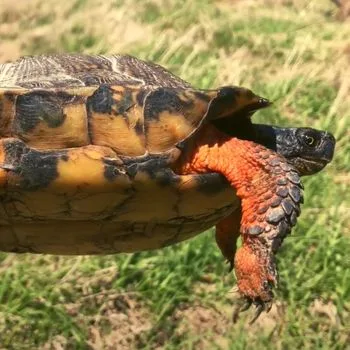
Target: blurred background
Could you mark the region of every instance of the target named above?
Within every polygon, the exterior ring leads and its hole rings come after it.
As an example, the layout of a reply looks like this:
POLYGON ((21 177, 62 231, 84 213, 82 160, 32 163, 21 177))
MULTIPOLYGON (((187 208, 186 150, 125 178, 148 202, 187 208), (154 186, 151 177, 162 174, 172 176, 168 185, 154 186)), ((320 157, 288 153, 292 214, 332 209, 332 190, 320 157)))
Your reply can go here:
POLYGON ((26 55, 57 52, 111 53, 128 53, 163 65, 198 88, 213 88, 223 85, 243 85, 275 102, 272 107, 257 114, 254 120, 282 125, 310 126, 331 131, 338 138, 334 162, 319 174, 305 180, 305 204, 297 226, 278 254, 280 284, 276 294, 276 303, 269 314, 263 314, 253 326, 246 323, 252 313, 245 313, 236 325, 231 322, 235 296, 230 291, 235 281, 216 246, 212 230, 190 241, 155 252, 99 257, 74 257, 19 255, 0 253, 0 349, 265 349, 350 349, 350 67, 350 0, 132 0, 76 0, 59 2, 51 0, 0 0, 0 63, 26 55))

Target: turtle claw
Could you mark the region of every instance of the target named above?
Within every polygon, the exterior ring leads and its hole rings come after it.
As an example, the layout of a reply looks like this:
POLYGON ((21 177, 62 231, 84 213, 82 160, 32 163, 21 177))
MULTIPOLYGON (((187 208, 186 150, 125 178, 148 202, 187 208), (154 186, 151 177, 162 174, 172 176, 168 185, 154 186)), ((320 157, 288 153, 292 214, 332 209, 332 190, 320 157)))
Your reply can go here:
POLYGON ((233 323, 235 323, 238 321, 240 313, 247 311, 249 309, 253 302, 250 298, 244 297, 238 303, 233 312, 232 319, 233 323))
POLYGON ((272 307, 273 303, 272 301, 267 301, 269 302, 265 302, 265 312, 268 313, 269 313, 272 307))
POLYGON ((248 310, 252 304, 254 302, 250 301, 252 300, 246 299, 244 304, 241 306, 240 311, 240 312, 244 312, 248 310))
POLYGON ((259 317, 264 310, 265 312, 265 304, 263 302, 259 302, 256 306, 256 310, 254 315, 252 319, 249 321, 249 325, 252 325, 259 317))
POLYGON ((229 267, 229 271, 227 272, 231 272, 234 268, 234 261, 232 260, 227 260, 227 262, 230 266, 229 267))
POLYGON ((257 307, 256 308, 253 318, 249 321, 249 325, 253 324, 260 316, 264 311, 267 313, 271 310, 272 306, 272 301, 268 301, 264 302, 265 301, 259 300, 254 301, 248 297, 244 297, 243 299, 237 306, 234 310, 232 318, 234 324, 238 321, 240 313, 247 311, 253 304, 257 307))

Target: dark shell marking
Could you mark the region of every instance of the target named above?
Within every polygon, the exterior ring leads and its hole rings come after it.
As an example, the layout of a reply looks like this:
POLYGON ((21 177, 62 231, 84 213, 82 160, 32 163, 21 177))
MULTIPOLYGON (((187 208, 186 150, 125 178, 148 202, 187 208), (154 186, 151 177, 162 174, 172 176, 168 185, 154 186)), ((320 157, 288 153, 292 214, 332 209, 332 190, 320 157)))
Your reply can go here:
POLYGON ((162 88, 163 89, 158 89, 150 93, 147 98, 144 108, 144 118, 147 120, 159 120, 159 116, 162 112, 167 111, 172 114, 178 115, 182 115, 185 110, 194 105, 191 101, 185 102, 178 97, 179 92, 175 90, 168 89, 162 88))
POLYGON ((44 121, 49 127, 54 128, 62 125, 66 116, 61 105, 74 103, 74 97, 64 93, 56 94, 54 95, 45 91, 38 91, 18 96, 16 103, 16 113, 14 121, 14 127, 15 133, 22 134, 30 131, 37 126, 40 121, 44 121))
POLYGON ((5 154, 5 161, 1 168, 11 171, 9 172, 20 180, 17 184, 18 189, 32 191, 47 187, 53 181, 58 177, 57 164, 59 159, 66 161, 68 161, 67 151, 63 150, 53 152, 40 152, 27 147, 24 142, 15 139, 11 140, 5 140, 3 145, 5 154))
POLYGON ((113 99, 113 95, 109 85, 103 84, 96 90, 92 96, 87 99, 87 107, 90 112, 94 112, 101 113, 111 114, 112 110, 112 106, 114 102, 113 99))
POLYGON ((120 162, 119 162, 114 159, 102 158, 102 160, 104 164, 104 176, 108 181, 113 182, 119 176, 126 173, 125 172, 125 171, 122 166, 121 168, 120 162))

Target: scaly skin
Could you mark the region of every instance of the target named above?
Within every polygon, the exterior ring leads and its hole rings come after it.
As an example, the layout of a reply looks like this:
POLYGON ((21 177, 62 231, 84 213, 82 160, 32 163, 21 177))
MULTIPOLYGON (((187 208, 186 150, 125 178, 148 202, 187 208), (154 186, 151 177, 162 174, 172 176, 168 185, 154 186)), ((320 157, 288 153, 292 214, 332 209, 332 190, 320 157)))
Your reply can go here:
POLYGON ((236 209, 233 213, 221 220, 216 226, 215 236, 217 244, 226 260, 230 265, 230 272, 234 267, 234 259, 236 251, 237 245, 237 241, 240 235, 241 209, 236 209))
POLYGON ((265 248, 258 239, 249 235, 243 235, 243 243, 241 248, 236 252, 237 241, 240 235, 241 210, 238 209, 220 221, 216 226, 216 241, 223 255, 230 264, 230 271, 235 267, 239 290, 245 291, 245 296, 248 295, 250 300, 259 299, 269 301, 271 298, 271 294, 263 289, 260 291, 262 284, 261 283, 262 279, 275 285, 276 277, 274 274, 270 274, 266 267, 270 264, 274 265, 273 261, 269 262, 270 257, 264 256, 265 248))
POLYGON ((277 274, 274 255, 284 238, 295 224, 300 211, 299 205, 302 201, 302 197, 300 179, 297 172, 287 162, 283 157, 273 151, 253 142, 231 137, 219 131, 211 125, 206 125, 194 139, 187 152, 180 158, 174 169, 179 174, 218 172, 224 175, 241 199, 242 215, 239 227, 239 231, 243 239, 243 246, 235 253, 235 242, 237 238, 237 218, 234 214, 218 224, 216 237, 223 254, 230 262, 234 261, 239 291, 249 302, 260 306, 258 312, 269 306, 273 297, 272 288, 277 282, 277 274), (232 234, 231 239, 226 233, 232 234))

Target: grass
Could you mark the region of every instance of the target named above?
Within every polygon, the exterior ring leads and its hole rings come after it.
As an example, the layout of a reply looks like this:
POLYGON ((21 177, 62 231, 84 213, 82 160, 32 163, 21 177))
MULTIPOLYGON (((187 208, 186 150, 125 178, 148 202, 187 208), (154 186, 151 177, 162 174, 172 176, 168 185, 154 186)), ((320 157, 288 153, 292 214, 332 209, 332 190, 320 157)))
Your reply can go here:
POLYGON ((334 133, 337 139, 337 148, 334 161, 321 174, 305 179, 305 204, 297 226, 278 254, 280 285, 276 293, 276 307, 252 326, 248 326, 246 316, 234 325, 229 321, 235 299, 229 291, 235 283, 216 246, 212 231, 207 232, 190 241, 154 252, 98 257, 67 257, 0 254, 0 348, 9 349, 160 349, 296 349, 349 349, 350 337, 350 144, 349 25, 336 20, 332 1, 306 0, 207 1, 159 0, 141 2, 134 0, 103 1, 79 0, 58 5, 40 0, 14 2, 2 0, 0 8, 0 61, 15 59, 18 55, 65 51, 97 53, 127 52, 160 63, 196 86, 206 88, 229 84, 242 84, 275 101, 273 106, 257 115, 253 120, 282 125, 303 125, 326 129, 334 133))

